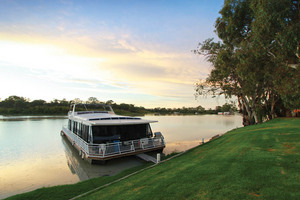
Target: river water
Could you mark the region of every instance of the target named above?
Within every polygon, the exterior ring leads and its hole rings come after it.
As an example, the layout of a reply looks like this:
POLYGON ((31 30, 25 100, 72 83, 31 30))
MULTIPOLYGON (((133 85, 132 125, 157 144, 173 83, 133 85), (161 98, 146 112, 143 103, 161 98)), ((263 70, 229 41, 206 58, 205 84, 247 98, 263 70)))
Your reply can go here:
MULTIPOLYGON (((60 136, 61 127, 67 123, 67 119, 22 117, 14 118, 0 117, 0 199, 16 194, 33 190, 42 187, 64 184, 69 184, 95 177, 111 175, 116 174, 125 169, 140 165, 145 162, 133 156, 109 161, 104 165, 91 165, 87 162, 80 159, 78 153, 65 138, 60 136)), ((242 126, 242 118, 238 115, 230 115, 226 116, 218 115, 204 115, 182 116, 145 116, 144 119, 156 120, 160 122, 151 124, 153 133, 159 131, 164 135, 166 143, 165 154, 176 152, 183 151, 198 145, 203 139, 206 140, 217 134, 222 134, 229 130, 242 126)))

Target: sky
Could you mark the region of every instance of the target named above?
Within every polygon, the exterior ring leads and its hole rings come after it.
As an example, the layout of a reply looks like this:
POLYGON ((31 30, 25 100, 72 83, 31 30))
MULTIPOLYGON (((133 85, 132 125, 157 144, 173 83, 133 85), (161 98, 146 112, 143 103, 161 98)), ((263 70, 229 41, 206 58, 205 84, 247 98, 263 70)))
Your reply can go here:
POLYGON ((3 100, 12 95, 22 96, 31 100, 42 99, 48 101, 65 98, 69 100, 77 98, 85 101, 90 97, 95 97, 101 101, 112 100, 117 103, 126 103, 149 108, 159 107, 174 108, 202 106, 206 108, 214 108, 225 103, 224 98, 201 97, 195 100, 195 83, 207 77, 212 67, 202 56, 196 55, 190 51, 197 48, 198 43, 208 38, 218 38, 213 29, 215 22, 223 5, 223 0, 94 0, 35 0, 0 0, 0 99, 3 100))

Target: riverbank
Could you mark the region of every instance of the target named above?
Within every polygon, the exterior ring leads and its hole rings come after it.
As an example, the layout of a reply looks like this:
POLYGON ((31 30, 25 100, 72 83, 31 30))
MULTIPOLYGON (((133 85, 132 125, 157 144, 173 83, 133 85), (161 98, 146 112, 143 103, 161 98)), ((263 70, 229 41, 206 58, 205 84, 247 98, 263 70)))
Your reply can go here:
MULTIPOLYGON (((257 199, 300 199, 300 179, 299 175, 300 163, 300 119, 296 118, 289 119, 276 119, 263 124, 236 129, 227 133, 221 137, 191 150, 184 154, 168 161, 129 177, 121 181, 104 188, 79 199, 257 199)), ((109 177, 102 177, 82 182, 72 185, 66 185, 40 189, 32 192, 15 196, 8 199, 68 199, 122 177, 130 173, 128 170, 115 176, 109 177)), ((138 171, 135 167, 131 172, 138 171)))
POLYGON ((10 116, 4 116, 0 115, 0 121, 14 121, 29 120, 33 120, 50 119, 65 119, 69 118, 65 115, 46 115, 48 116, 40 115, 30 115, 26 116, 22 115, 10 116))

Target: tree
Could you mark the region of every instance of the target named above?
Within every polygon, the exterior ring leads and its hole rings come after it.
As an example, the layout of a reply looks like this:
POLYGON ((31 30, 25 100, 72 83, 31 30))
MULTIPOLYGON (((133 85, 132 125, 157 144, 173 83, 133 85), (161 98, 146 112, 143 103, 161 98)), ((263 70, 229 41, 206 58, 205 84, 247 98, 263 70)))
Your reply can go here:
POLYGON ((216 105, 215 110, 217 113, 222 111, 222 107, 221 106, 217 106, 216 105))
POLYGON ((89 97, 87 101, 87 103, 92 104, 96 104, 101 102, 95 97, 89 97))
POLYGON ((280 78, 276 79, 276 91, 278 91, 285 107, 291 110, 298 109, 300 108, 300 69, 299 67, 297 68, 289 68, 289 70, 285 70, 284 74, 282 73, 280 78))
POLYGON ((70 102, 73 102, 71 103, 80 104, 84 102, 79 98, 76 98, 70 102))
POLYGON ((114 101, 112 100, 108 100, 108 102, 107 100, 105 104, 109 105, 113 105, 114 103, 114 101))
POLYGON ((248 70, 253 66, 242 63, 240 63, 239 56, 237 50, 225 44, 219 43, 221 42, 216 43, 211 39, 209 39, 200 44, 200 48, 198 49, 197 53, 207 56, 209 61, 212 62, 214 67, 205 82, 200 82, 196 84, 196 95, 206 95, 210 94, 215 95, 225 95, 225 97, 229 98, 235 95, 238 99, 239 106, 243 113, 244 121, 244 125, 248 125, 253 124, 258 122, 258 119, 256 110, 258 103, 257 101, 261 91, 259 89, 260 85, 256 84, 257 81, 252 68, 253 75, 249 76, 248 70))
POLYGON ((69 100, 68 102, 64 97, 61 101, 60 99, 60 105, 69 106, 70 104, 69 100))
POLYGON ((224 112, 232 112, 236 111, 236 108, 234 104, 225 103, 221 108, 221 111, 224 112))
POLYGON ((197 112, 202 113, 206 112, 205 111, 205 108, 200 105, 196 108, 197 112))
MULTIPOLYGON (((244 125, 248 125, 258 123, 265 117, 271 119, 275 117, 275 105, 282 99, 286 105, 291 101, 286 91, 290 88, 294 88, 290 84, 285 87, 278 80, 280 76, 290 74, 296 84, 295 89, 299 89, 299 82, 297 78, 300 67, 295 68, 296 72, 292 73, 289 64, 291 60, 299 66, 299 43, 300 39, 299 23, 299 2, 287 0, 271 0, 267 1, 251 0, 226 0, 215 25, 217 33, 222 42, 213 42, 213 39, 209 39, 199 44, 198 48, 195 52, 206 56, 214 67, 206 81, 196 84, 196 94, 201 95, 211 94, 218 95, 223 94, 227 97, 236 96, 244 118, 244 125)), ((295 91, 293 100, 300 96, 298 90, 295 91)))
POLYGON ((10 96, 3 101, 2 102, 2 106, 5 107, 20 109, 22 109, 22 107, 26 107, 28 102, 29 102, 29 99, 26 98, 13 95, 14 96, 10 96))
POLYGON ((282 100, 284 105, 288 108, 291 109, 299 108, 297 104, 300 98, 299 64, 300 32, 300 16, 299 12, 300 8, 300 2, 293 0, 263 1, 253 0, 255 1, 251 1, 251 7, 255 16, 255 21, 253 21, 252 25, 251 45, 260 51, 253 52, 254 56, 264 55, 264 59, 269 65, 268 76, 271 81, 272 89, 269 93, 272 101, 268 100, 267 105, 271 107, 271 115, 275 115, 275 105, 282 100))
POLYGON ((47 102, 44 100, 35 100, 29 103, 31 104, 29 105, 34 106, 41 106, 45 104, 47 102))

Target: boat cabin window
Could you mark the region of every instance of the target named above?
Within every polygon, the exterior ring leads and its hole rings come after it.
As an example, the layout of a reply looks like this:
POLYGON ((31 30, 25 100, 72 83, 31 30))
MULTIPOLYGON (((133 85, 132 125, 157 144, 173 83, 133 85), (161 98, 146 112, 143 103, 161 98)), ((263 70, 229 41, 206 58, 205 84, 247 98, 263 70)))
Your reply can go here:
POLYGON ((69 120, 68 125, 69 130, 70 130, 84 140, 84 141, 89 142, 90 142, 90 138, 88 137, 89 135, 89 126, 82 124, 78 122, 69 120))
POLYGON ((84 141, 89 142, 90 142, 90 138, 88 137, 89 135, 89 126, 82 124, 81 125, 81 137, 82 137, 84 141))
POLYGON ((72 130, 71 123, 72 125, 72 122, 69 118, 68 123, 68 129, 71 130, 72 130))
POLYGON ((113 142, 117 140, 122 141, 135 140, 143 138, 148 138, 153 136, 152 132, 149 124, 137 124, 135 125, 129 125, 109 126, 93 126, 92 129, 93 139, 93 143, 100 143, 113 142))

